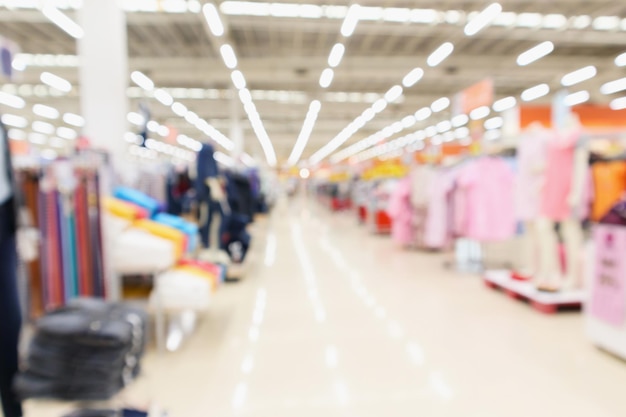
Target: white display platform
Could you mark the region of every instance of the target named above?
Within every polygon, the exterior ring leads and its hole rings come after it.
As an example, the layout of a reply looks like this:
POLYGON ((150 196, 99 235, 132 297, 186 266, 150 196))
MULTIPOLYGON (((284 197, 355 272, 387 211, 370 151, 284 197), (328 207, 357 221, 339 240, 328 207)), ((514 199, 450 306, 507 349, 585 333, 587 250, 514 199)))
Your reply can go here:
POLYGON ((483 278, 486 285, 492 288, 500 288, 510 297, 515 299, 528 300, 534 308, 544 313, 551 314, 556 312, 559 307, 581 307, 585 299, 585 294, 583 290, 561 291, 552 293, 548 292, 538 291, 531 282, 512 279, 509 270, 488 270, 483 273, 483 278))
MULTIPOLYGON (((616 326, 608 323, 594 316, 591 312, 592 300, 589 300, 584 311, 586 332, 594 345, 626 360, 626 319, 621 326, 616 326)), ((593 278, 595 272, 593 262, 588 262, 586 272, 587 286, 593 290, 594 281, 593 278)), ((587 253, 588 259, 594 259, 594 249, 591 243, 587 248, 587 253)))

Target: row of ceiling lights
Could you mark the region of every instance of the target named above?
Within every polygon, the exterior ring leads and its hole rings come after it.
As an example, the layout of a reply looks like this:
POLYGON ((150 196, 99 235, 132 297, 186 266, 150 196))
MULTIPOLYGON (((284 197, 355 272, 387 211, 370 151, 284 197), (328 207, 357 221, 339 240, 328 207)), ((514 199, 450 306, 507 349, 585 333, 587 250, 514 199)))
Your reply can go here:
MULTIPOLYGON (((403 119, 341 151, 332 158, 333 162, 337 162, 347 158, 372 146, 390 136, 412 126, 416 121, 426 121, 432 114, 443 110, 449 106, 450 101, 446 96, 434 102, 430 108, 426 107, 417 111, 414 116, 408 116, 403 119)), ((464 32, 468 36, 472 36, 489 24, 489 19, 494 19, 497 13, 501 8, 499 4, 495 3, 489 6, 472 21, 467 24, 464 32)), ((528 65, 551 53, 554 49, 554 45, 550 42, 544 42, 519 55, 517 61, 520 66, 528 65)), ((572 86, 592 78, 597 74, 596 66, 587 66, 562 76, 561 84, 566 87, 572 86)), ((550 87, 546 84, 540 84, 522 91, 521 97, 522 101, 533 101, 550 93, 550 87)), ((589 91, 583 90, 568 95, 565 99, 565 104, 571 106, 581 104, 589 100, 590 96, 589 91)), ((626 89, 626 78, 602 85, 601 91, 606 94, 612 93, 626 89)), ((513 96, 495 103, 495 108, 504 107, 503 103, 514 106, 516 102, 513 96)), ((489 113, 489 108, 485 107, 474 110, 474 118, 486 117, 489 113), (479 112, 486 110, 486 114, 480 116, 479 112)), ((626 64, 626 54, 622 54, 615 59, 616 65, 626 64)), ((611 106, 615 108, 622 104, 626 104, 626 98, 621 101, 614 101, 611 106)), ((402 138, 395 143, 403 143, 408 139, 402 138)))
MULTIPOLYGON (((238 91, 238 94, 253 130, 258 138, 265 155, 267 162, 270 166, 274 166, 278 163, 273 145, 266 131, 250 92, 246 87, 246 81, 242 72, 237 69, 237 58, 234 50, 230 44, 226 43, 222 43, 219 49, 222 58, 227 68, 231 70, 231 77, 233 84, 238 91)), ((210 31, 216 38, 221 39, 225 34, 225 28, 221 18, 217 9, 212 3, 207 3, 201 8, 210 31)))
MULTIPOLYGON (((562 14, 547 14, 528 12, 519 13, 507 12, 498 15, 493 21, 493 25, 508 27, 555 29, 584 29, 591 28, 599 31, 626 30, 626 20, 618 16, 601 16, 593 17, 586 15, 566 16, 562 14)), ((280 18, 344 19, 348 13, 348 7, 343 5, 329 5, 234 1, 225 1, 220 6, 221 11, 228 15, 268 16, 280 18)), ((467 12, 456 10, 417 9, 386 7, 361 7, 360 20, 396 22, 400 23, 407 22, 430 24, 446 23, 451 24, 463 24, 474 19, 478 12, 467 12)), ((201 2, 197 0, 125 0, 119 4, 127 12, 201 13, 201 2)), ((40 9, 40 0, 0 0, 0 7, 12 9, 40 9)), ((54 0, 47 3, 58 9, 76 9, 81 8, 84 0, 54 0)))

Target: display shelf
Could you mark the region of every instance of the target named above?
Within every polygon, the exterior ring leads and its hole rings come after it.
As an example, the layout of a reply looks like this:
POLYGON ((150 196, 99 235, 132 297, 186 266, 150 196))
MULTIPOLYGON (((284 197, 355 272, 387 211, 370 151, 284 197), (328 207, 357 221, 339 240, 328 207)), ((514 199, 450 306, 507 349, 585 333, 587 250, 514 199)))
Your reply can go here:
POLYGON ((553 314, 563 308, 581 308, 585 297, 582 290, 565 291, 552 293, 538 291, 531 282, 518 281, 511 278, 510 271, 504 270, 489 270, 484 272, 483 279, 486 286, 493 289, 500 289, 509 297, 517 300, 528 301, 533 308, 545 314, 553 314))

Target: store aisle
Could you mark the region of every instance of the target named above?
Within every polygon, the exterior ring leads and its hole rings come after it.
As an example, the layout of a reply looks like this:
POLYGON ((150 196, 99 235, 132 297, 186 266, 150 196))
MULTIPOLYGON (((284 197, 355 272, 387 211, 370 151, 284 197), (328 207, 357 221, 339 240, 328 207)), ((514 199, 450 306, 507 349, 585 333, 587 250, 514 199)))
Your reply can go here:
MULTIPOLYGON (((621 416, 626 405, 623 387, 626 377, 625 364, 593 348, 585 338, 582 320, 578 312, 549 317, 539 314, 527 306, 485 289, 479 278, 444 270, 442 255, 400 251, 387 237, 369 235, 349 213, 332 214, 308 200, 293 200, 277 208, 269 219, 256 225, 256 241, 249 278, 239 284, 229 285, 218 294, 216 304, 191 340, 179 352, 162 355, 152 353, 146 358, 144 375, 124 396, 123 402, 152 399, 168 409, 171 417, 282 416, 314 417, 493 416, 521 417, 554 415, 608 417, 621 416)), ((29 416, 42 416, 43 404, 29 404, 29 416)))

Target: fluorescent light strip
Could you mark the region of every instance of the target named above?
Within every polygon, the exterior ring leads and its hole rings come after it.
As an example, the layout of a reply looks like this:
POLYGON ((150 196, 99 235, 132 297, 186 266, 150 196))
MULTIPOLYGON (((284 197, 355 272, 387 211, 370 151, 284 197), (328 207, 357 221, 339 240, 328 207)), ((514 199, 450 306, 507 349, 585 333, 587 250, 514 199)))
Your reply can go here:
POLYGON ((409 72, 402 80, 402 84, 405 88, 409 88, 413 86, 423 78, 424 74, 424 70, 421 68, 415 68, 409 72))
POLYGON ((586 102, 590 99, 590 95, 588 91, 584 90, 573 93, 571 94, 570 94, 564 98, 564 102, 566 105, 571 107, 582 104, 586 102))
POLYGON ((500 112, 511 109, 517 105, 517 101, 515 97, 510 96, 496 101, 493 105, 492 107, 494 111, 499 112, 500 112))
POLYGON ((464 31, 465 35, 471 36, 475 35, 490 24, 502 11, 502 6, 498 3, 493 3, 488 6, 480 13, 475 17, 465 26, 464 31))
POLYGON ((313 100, 310 105, 302 128, 291 154, 288 159, 288 164, 292 166, 296 165, 302 154, 305 148, 313 129, 321 107, 321 103, 317 100, 313 100))
POLYGON ((615 99, 610 102, 610 108, 613 110, 622 110, 626 109, 626 97, 621 97, 615 99))
POLYGON ((58 90, 66 93, 72 91, 72 84, 68 81, 60 77, 49 72, 43 72, 40 76, 40 80, 45 84, 49 86, 58 90))
POLYGON ((621 54, 615 58, 615 65, 619 67, 623 67, 626 66, 626 53, 623 53, 621 54))
POLYGON ((229 69, 233 69, 237 67, 237 59, 234 50, 229 44, 225 44, 220 47, 220 53, 225 64, 229 69))
POLYGON ((240 90, 246 87, 246 81, 244 76, 242 72, 238 70, 236 70, 231 73, 231 78, 234 85, 238 90, 240 90))
POLYGON ((392 103, 399 99, 402 95, 403 91, 403 89, 400 85, 396 85, 392 87, 385 93, 384 98, 388 103, 392 103))
POLYGON ((55 7, 51 5, 46 5, 42 7, 41 11, 45 17, 49 19, 53 23, 69 35, 76 39, 81 39, 84 35, 84 31, 80 25, 79 25, 62 12, 55 7))
POLYGON ((550 87, 546 84, 542 84, 529 88, 522 92, 521 97, 522 100, 528 102, 537 99, 546 95, 550 92, 550 87))
POLYGON ((154 97, 162 104, 166 106, 170 106, 173 104, 174 100, 172 96, 166 91, 162 89, 157 89, 154 93, 154 97))
POLYGON ((26 103, 21 97, 11 94, 0 91, 0 104, 17 109, 23 109, 26 103))
POLYGON ((63 116, 63 121, 67 124, 77 127, 82 127, 85 125, 85 121, 83 117, 79 115, 71 113, 65 113, 63 116))
POLYGON ((354 4, 350 6, 350 7, 342 24, 340 32, 341 32, 342 36, 346 37, 350 37, 354 32, 359 21, 359 16, 361 8, 358 4, 354 4))
POLYGON ((435 100, 431 105, 431 111, 435 113, 440 112, 446 109, 450 106, 450 100, 446 97, 442 97, 442 98, 435 100))
POLYGON ((471 111, 469 117, 473 120, 478 120, 486 118, 489 114, 491 109, 487 106, 483 106, 475 109, 471 111))
POLYGON ((214 4, 210 3, 206 3, 202 8, 202 11, 206 20, 210 30, 214 36, 219 37, 223 36, 225 32, 224 26, 221 19, 218 11, 214 4))
POLYGON ((562 85, 568 87, 582 82, 591 79, 597 75, 597 70, 595 66, 587 66, 580 69, 567 74, 562 77, 561 82, 562 85))
POLYGON ((603 84, 600 89, 601 93, 607 95, 612 94, 626 90, 626 78, 622 78, 617 80, 616 80, 603 84))
POLYGON ((319 84, 322 88, 328 88, 332 82, 332 81, 334 77, 334 71, 330 68, 326 68, 322 73, 320 77, 319 84))
POLYGON ((35 104, 33 107, 33 113, 39 116, 50 119, 57 119, 60 115, 58 110, 52 107, 40 104, 35 104))
POLYGON ((445 42, 433 52, 431 54, 427 59, 427 64, 431 67, 435 67, 442 63, 446 58, 450 56, 454 49, 454 45, 449 42, 445 42))
POLYGON ((139 71, 133 71, 131 74, 131 80, 136 84, 143 89, 147 91, 152 91, 154 88, 154 82, 147 76, 143 73, 139 71))
POLYGON ((340 63, 342 59, 345 52, 345 47, 342 43, 338 43, 333 46, 329 55, 328 62, 329 67, 333 68, 337 67, 340 63))
POLYGON ((525 66, 530 64, 544 57, 553 52, 554 48, 554 44, 550 41, 545 41, 534 47, 524 52, 518 56, 517 61, 518 66, 525 66))
POLYGON ((28 121, 26 118, 19 116, 11 114, 4 114, 1 116, 1 120, 3 124, 9 127, 22 128, 24 128, 28 126, 28 121))

